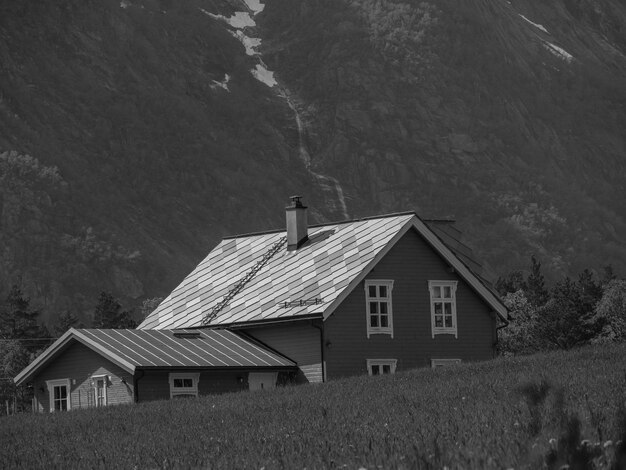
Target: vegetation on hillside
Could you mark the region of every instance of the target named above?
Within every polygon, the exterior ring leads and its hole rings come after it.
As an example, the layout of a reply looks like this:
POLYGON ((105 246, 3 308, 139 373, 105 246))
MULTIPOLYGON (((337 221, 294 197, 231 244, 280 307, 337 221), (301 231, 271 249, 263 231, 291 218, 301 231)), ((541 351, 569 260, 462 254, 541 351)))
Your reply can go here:
POLYGON ((499 340, 500 353, 506 354, 527 354, 554 349, 568 349, 588 344, 602 344, 626 341, 626 280, 618 279, 611 267, 607 266, 601 279, 597 279, 595 275, 587 269, 583 270, 575 281, 567 276, 549 288, 545 284, 540 262, 533 255, 529 274, 525 277, 521 271, 516 271, 498 280, 496 287, 510 312, 508 326, 500 331, 499 340))
POLYGON ((301 0, 294 8, 289 0, 269 1, 262 18, 263 33, 267 39, 267 60, 300 96, 309 131, 308 139, 314 164, 338 176, 346 193, 360 196, 350 201, 353 212, 390 211, 411 207, 426 217, 455 217, 479 259, 499 275, 523 267, 530 252, 540 255, 555 278, 613 263, 619 271, 625 270, 626 205, 615 197, 621 190, 626 173, 624 162, 626 86, 623 77, 626 72, 625 30, 626 12, 623 3, 615 0, 546 2, 473 0, 460 3, 448 0, 383 2, 372 0, 333 1, 301 0), (575 59, 568 63, 550 52, 548 43, 566 49, 575 59), (542 25, 548 34, 521 16, 542 25))
POLYGON ((625 370, 626 344, 549 353, 434 369, 421 369, 389 376, 363 377, 334 381, 323 385, 309 385, 175 401, 167 401, 45 415, 23 415, 4 418, 0 430, 0 461, 9 468, 63 467, 68 468, 309 468, 504 469, 558 469, 569 463, 571 468, 619 470, 626 465, 626 393, 625 370))

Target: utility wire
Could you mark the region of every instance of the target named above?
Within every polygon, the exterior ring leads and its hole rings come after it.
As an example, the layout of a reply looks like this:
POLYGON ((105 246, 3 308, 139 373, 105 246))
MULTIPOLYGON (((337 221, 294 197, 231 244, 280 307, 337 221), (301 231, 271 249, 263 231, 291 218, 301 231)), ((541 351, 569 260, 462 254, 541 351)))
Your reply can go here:
POLYGON ((58 337, 56 338, 12 338, 0 338, 0 341, 37 341, 50 340, 54 340, 58 339, 58 337))

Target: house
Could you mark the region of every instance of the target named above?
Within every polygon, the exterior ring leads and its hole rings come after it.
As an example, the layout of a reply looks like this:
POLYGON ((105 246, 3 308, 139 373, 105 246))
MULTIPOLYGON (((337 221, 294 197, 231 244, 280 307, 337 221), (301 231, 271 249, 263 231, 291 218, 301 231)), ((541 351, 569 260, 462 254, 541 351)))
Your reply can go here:
POLYGON ((226 330, 127 330, 105 329, 70 329, 15 378, 16 383, 32 383, 34 392, 33 408, 38 411, 57 411, 217 393, 260 388, 266 383, 272 384, 290 381, 296 369, 296 364, 287 358, 233 332, 226 330))
POLYGON ((41 400, 44 409, 65 392, 74 400, 76 390, 94 390, 95 402, 102 395, 97 377, 105 374, 107 394, 118 397, 126 387, 127 401, 174 397, 178 388, 192 390, 195 394, 275 386, 278 380, 296 382, 320 382, 357 374, 383 374, 420 367, 435 367, 458 362, 488 360, 495 355, 498 323, 507 324, 507 307, 479 276, 480 267, 472 258, 471 251, 459 241, 459 234, 449 221, 424 221, 411 212, 312 226, 308 226, 307 209, 297 196, 286 210, 286 229, 225 238, 135 330, 70 330, 15 379, 19 383, 30 381, 47 391, 48 402, 41 400), (187 352, 190 342, 200 348, 218 347, 223 363, 192 361, 187 352), (218 335, 227 335, 249 354, 249 362, 234 364, 235 353, 220 347, 224 340, 218 335), (81 376, 75 379, 71 369, 75 357, 90 357, 81 376), (255 359, 262 352, 273 360, 268 363, 255 359), (147 353, 162 352, 160 363, 147 353), (56 389, 58 380, 65 380, 65 388, 56 389), (185 336, 196 334, 196 340, 185 336))

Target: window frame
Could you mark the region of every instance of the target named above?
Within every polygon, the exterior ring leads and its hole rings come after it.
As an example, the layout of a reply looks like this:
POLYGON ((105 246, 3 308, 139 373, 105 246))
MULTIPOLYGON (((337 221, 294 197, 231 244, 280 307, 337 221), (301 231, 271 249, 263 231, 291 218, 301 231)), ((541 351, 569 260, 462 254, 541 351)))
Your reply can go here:
POLYGON ((438 367, 443 367, 451 365, 459 364, 463 361, 459 358, 433 358, 435 359, 431 359, 431 368, 434 369, 438 367))
POLYGON ((107 392, 108 387, 109 379, 108 375, 104 374, 99 374, 91 376, 94 393, 94 407, 108 406, 108 390, 107 392), (98 404, 98 388, 97 386, 98 380, 103 380, 104 384, 103 391, 103 398, 104 404, 98 404))
POLYGON ((177 396, 186 396, 190 395, 198 398, 198 387, 199 383, 200 373, 184 372, 171 372, 168 377, 170 388, 170 399, 174 398, 177 396), (192 387, 175 387, 174 382, 178 379, 192 379, 192 387))
POLYGON ((390 375, 395 374, 396 370, 397 363, 397 359, 366 359, 368 374, 370 376, 381 375, 390 375), (373 373, 373 366, 380 366, 381 368, 386 365, 390 366, 390 373, 386 374, 383 372, 376 374, 373 373))
POLYGON ((375 279, 371 279, 364 282, 366 310, 366 324, 367 338, 369 339, 371 334, 389 334, 392 339, 394 335, 393 326, 393 304, 392 293, 394 282, 393 280, 375 279), (379 305, 384 302, 387 306, 387 310, 386 314, 387 318, 388 326, 384 327, 379 326, 375 327, 371 326, 371 315, 377 315, 378 319, 378 324, 380 325, 381 312, 371 313, 371 303, 376 301, 379 305), (380 286, 385 286, 387 290, 387 297, 370 297, 369 287, 375 286, 378 294, 380 286))
POLYGON ((448 280, 428 280, 428 286, 430 299, 431 321, 431 327, 432 339, 435 335, 446 334, 453 334, 455 338, 458 338, 458 330, 456 300, 456 292, 458 284, 458 281, 448 280), (440 302, 442 306, 443 326, 439 327, 436 326, 436 321, 435 304, 440 302), (445 287, 450 287, 451 297, 434 297, 434 287, 438 287, 442 289, 445 287), (452 327, 445 327, 445 317, 446 319, 445 308, 446 303, 451 305, 451 313, 452 327))
POLYGON ((71 411, 71 382, 69 378, 62 379, 46 380, 46 386, 48 390, 49 398, 49 409, 51 413, 59 411, 71 411), (56 402, 54 395, 54 391, 55 387, 61 387, 66 386, 66 395, 65 399, 66 403, 66 410, 61 409, 57 410, 55 406, 56 402))

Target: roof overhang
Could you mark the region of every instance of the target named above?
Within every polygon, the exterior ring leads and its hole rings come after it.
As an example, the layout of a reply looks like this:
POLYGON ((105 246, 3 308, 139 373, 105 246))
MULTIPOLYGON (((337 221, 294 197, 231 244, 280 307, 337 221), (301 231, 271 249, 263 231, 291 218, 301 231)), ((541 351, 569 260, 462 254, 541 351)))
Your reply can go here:
POLYGON ((312 314, 309 314, 297 316, 292 316, 284 318, 272 318, 265 320, 225 324, 203 327, 203 329, 225 329, 234 330, 247 328, 260 327, 276 324, 289 323, 300 321, 309 321, 319 319, 323 319, 324 317, 322 313, 316 313, 312 314))
POLYGON ((508 310, 501 300, 485 285, 481 278, 472 272, 419 217, 415 214, 407 222, 361 272, 351 282, 324 311, 323 317, 325 321, 354 289, 403 236, 411 229, 416 230, 432 248, 436 250, 443 258, 457 273, 463 280, 467 282, 504 322, 508 324, 508 310))
POLYGON ((93 341, 82 334, 78 330, 71 328, 58 339, 49 347, 14 378, 15 385, 20 385, 28 381, 63 352, 74 342, 79 342, 117 365, 131 374, 134 374, 137 365, 131 363, 93 341))

